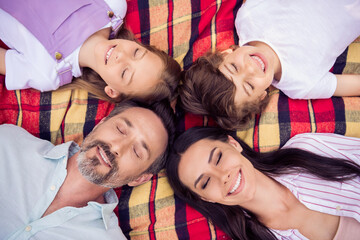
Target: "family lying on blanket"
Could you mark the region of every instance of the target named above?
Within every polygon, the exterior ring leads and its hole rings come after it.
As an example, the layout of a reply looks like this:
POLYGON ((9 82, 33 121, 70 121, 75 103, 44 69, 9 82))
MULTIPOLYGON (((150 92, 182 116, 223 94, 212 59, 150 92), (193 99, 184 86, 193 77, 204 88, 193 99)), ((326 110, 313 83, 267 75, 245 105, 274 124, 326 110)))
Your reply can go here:
POLYGON ((42 91, 83 88, 97 98, 118 103, 112 112, 97 125, 80 146, 71 141, 55 146, 48 142, 34 137, 21 128, 10 125, 0 125, 1 191, 7 194, 0 199, 0 239, 67 239, 71 238, 102 239, 125 239, 113 210, 119 202, 112 188, 125 185, 136 186, 145 182, 165 166, 170 184, 177 196, 197 210, 234 239, 350 239, 360 233, 360 139, 331 134, 300 134, 291 139, 281 150, 259 154, 224 129, 238 129, 263 110, 269 101, 268 92, 271 85, 279 89, 291 98, 312 99, 336 96, 360 96, 360 75, 335 75, 329 72, 336 59, 360 34, 360 2, 355 0, 290 1, 285 3, 280 0, 247 0, 238 11, 235 23, 240 43, 226 50, 209 53, 201 57, 187 70, 182 73, 179 64, 164 52, 153 46, 143 45, 122 25, 126 10, 126 0, 93 0, 91 4, 69 0, 58 2, 14 0, 10 1, 0 0, 0 38, 10 49, 0 48, 0 73, 5 75, 5 84, 8 90, 32 88, 42 91), (178 104, 187 111, 212 117, 221 128, 193 128, 180 135, 174 143, 174 114, 169 104, 178 94, 178 104), (60 17, 55 19, 50 16, 55 10, 60 17))

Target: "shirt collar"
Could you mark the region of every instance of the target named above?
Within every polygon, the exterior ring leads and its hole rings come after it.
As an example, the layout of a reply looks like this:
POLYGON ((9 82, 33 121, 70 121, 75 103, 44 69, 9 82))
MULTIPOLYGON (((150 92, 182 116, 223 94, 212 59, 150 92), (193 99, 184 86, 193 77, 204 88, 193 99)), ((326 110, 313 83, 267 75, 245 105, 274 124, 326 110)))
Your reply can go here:
POLYGON ((80 149, 80 148, 75 142, 71 141, 65 143, 58 145, 57 145, 52 148, 46 153, 44 155, 45 158, 52 159, 59 159, 65 157, 63 156, 67 156, 69 158, 79 151, 80 149))
POLYGON ((101 204, 97 202, 92 201, 87 204, 95 208, 101 209, 102 218, 106 230, 110 225, 111 215, 112 215, 116 206, 118 205, 119 201, 117 196, 114 190, 112 189, 111 189, 105 193, 104 196, 106 202, 105 204, 101 204))

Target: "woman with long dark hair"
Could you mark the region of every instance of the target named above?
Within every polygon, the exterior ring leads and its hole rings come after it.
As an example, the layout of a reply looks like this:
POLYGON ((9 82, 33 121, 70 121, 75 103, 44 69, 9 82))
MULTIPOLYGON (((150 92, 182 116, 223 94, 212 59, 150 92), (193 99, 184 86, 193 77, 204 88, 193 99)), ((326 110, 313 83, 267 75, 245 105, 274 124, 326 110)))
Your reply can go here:
POLYGON ((356 233, 360 233, 360 139, 347 137, 334 134, 300 134, 291 139, 282 149, 267 153, 258 153, 249 148, 245 143, 228 135, 224 130, 213 128, 193 128, 181 135, 176 141, 166 167, 169 181, 176 195, 200 212, 234 239, 348 239, 356 233))

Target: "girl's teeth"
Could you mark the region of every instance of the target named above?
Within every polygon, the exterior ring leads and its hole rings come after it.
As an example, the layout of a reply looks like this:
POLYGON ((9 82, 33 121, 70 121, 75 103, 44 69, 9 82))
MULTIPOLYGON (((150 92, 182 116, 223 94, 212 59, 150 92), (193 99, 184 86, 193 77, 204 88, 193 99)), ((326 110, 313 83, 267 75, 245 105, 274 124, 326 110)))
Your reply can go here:
POLYGON ((114 47, 113 47, 110 49, 109 50, 106 55, 106 64, 111 54, 114 49, 114 47))

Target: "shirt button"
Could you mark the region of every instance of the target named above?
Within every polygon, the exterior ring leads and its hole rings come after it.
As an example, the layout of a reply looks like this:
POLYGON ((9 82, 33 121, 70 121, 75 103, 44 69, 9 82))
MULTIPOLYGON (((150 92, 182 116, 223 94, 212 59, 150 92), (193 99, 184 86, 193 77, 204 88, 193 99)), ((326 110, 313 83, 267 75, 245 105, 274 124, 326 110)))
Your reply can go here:
POLYGON ((340 211, 341 210, 341 206, 338 205, 336 208, 337 211, 340 211))
POLYGON ((54 191, 56 188, 55 184, 54 186, 53 184, 50 188, 51 191, 54 191))
POLYGON ((107 13, 108 17, 112 18, 114 16, 114 12, 112 11, 107 11, 107 13))
POLYGON ((62 54, 59 52, 55 52, 55 58, 58 60, 62 59, 62 54))
POLYGON ((25 231, 29 232, 29 230, 30 232, 32 228, 29 224, 27 227, 26 225, 25 231))

